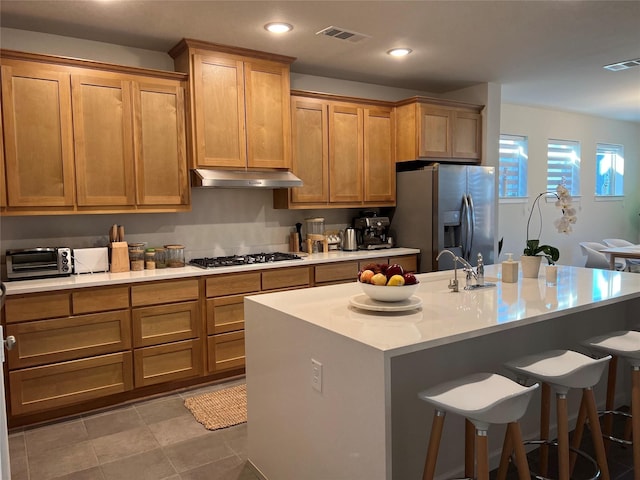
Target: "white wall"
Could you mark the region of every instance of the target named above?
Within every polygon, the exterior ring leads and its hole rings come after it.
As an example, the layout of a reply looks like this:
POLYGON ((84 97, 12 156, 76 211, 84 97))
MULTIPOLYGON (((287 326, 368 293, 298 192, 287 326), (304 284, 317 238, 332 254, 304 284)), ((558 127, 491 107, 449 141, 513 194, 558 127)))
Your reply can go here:
POLYGON ((575 201, 578 219, 572 233, 568 235, 558 233, 553 226, 554 220, 560 216, 560 212, 553 204, 541 202, 543 214, 543 230, 540 242, 560 248, 560 264, 583 266, 586 258, 582 256, 578 245, 579 241, 601 241, 605 238, 624 238, 635 243, 640 243, 640 124, 612 120, 585 115, 509 104, 503 104, 501 110, 500 132, 506 134, 523 135, 528 137, 529 152, 528 171, 528 183, 529 203, 500 203, 499 208, 499 238, 504 237, 503 254, 511 251, 516 259, 521 254, 525 244, 527 218, 535 195, 546 190, 547 139, 557 139, 579 141, 581 148, 580 176, 581 180, 581 197, 575 201), (623 144, 625 156, 624 198, 607 201, 595 200, 595 155, 597 143, 623 144))

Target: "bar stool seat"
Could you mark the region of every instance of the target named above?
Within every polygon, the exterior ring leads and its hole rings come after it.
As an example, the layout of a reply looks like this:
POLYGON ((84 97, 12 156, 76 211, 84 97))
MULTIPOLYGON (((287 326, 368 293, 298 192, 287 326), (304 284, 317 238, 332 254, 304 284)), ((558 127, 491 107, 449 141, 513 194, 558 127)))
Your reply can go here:
MULTIPOLYGON (((585 410, 590 422, 597 422, 598 416, 595 404, 595 399, 592 388, 598 383, 611 356, 595 359, 572 350, 552 350, 519 358, 506 363, 505 367, 515 372, 521 384, 530 379, 543 382, 541 418, 541 439, 549 444, 549 401, 550 389, 555 390, 557 403, 558 453, 559 475, 560 480, 568 480, 570 475, 570 456, 567 402, 566 396, 570 389, 579 388, 583 390, 581 410, 585 410)), ((592 433, 597 462, 604 480, 609 480, 609 473, 601 433, 598 429, 592 433)), ((547 447, 541 450, 543 460, 542 475, 546 475, 546 465, 547 447)), ((501 465, 500 470, 505 466, 501 465)))
MULTIPOLYGON (((425 465, 423 480, 431 480, 434 476, 438 450, 446 411, 463 416, 475 426, 475 439, 478 444, 478 454, 477 459, 478 479, 489 479, 487 432, 490 424, 509 424, 506 435, 510 438, 509 444, 515 446, 521 478, 530 478, 524 449, 517 446, 522 445, 520 429, 518 421, 524 414, 534 390, 538 388, 538 384, 525 387, 503 376, 492 373, 477 373, 440 384, 420 392, 417 397, 435 406, 435 411, 425 465)), ((467 430, 465 445, 465 475, 472 478, 474 469, 472 461, 475 449, 467 430)))
MULTIPOLYGON (((591 338, 585 341, 584 345, 600 353, 615 355, 609 367, 606 407, 605 414, 617 414, 622 413, 614 410, 615 389, 617 358, 623 358, 631 365, 632 373, 631 421, 631 442, 619 439, 611 436, 612 422, 610 415, 605 420, 603 429, 605 438, 626 444, 631 443, 633 449, 634 475, 634 480, 640 480, 640 331, 616 331, 607 334, 591 338)), ((578 422, 576 430, 582 433, 582 428, 584 424, 584 417, 580 416, 578 422)))

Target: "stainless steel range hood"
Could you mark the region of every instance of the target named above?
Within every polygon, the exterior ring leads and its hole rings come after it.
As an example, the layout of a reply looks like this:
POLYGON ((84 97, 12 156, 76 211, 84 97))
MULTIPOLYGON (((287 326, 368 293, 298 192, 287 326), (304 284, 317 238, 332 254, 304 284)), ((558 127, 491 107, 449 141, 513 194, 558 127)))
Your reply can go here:
POLYGON ((299 187, 303 185, 303 181, 288 171, 256 171, 246 170, 238 171, 211 169, 195 169, 191 171, 191 183, 193 187, 228 188, 262 188, 273 189, 280 188, 299 187))

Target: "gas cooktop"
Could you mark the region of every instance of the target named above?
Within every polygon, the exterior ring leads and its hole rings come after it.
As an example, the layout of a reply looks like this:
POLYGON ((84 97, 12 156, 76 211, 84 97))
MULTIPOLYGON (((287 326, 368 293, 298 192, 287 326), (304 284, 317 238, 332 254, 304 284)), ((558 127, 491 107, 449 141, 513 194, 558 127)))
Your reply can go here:
POLYGON ((278 252, 272 252, 270 253, 262 253, 239 255, 216 257, 208 257, 191 259, 189 264, 205 269, 210 268, 265 263, 280 261, 302 259, 301 257, 295 254, 278 252))

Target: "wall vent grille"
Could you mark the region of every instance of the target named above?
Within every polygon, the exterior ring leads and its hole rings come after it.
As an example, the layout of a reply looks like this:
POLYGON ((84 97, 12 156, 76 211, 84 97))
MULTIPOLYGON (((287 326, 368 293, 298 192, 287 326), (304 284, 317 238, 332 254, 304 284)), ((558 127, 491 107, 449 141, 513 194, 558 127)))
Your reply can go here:
POLYGON ((345 40, 353 43, 357 43, 371 38, 371 36, 353 31, 348 30, 340 27, 330 26, 323 29, 316 33, 316 35, 322 35, 334 38, 340 40, 345 40))

